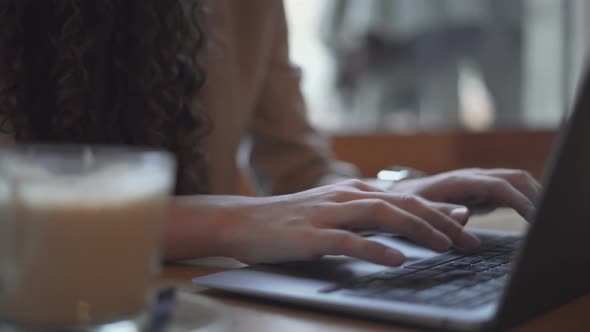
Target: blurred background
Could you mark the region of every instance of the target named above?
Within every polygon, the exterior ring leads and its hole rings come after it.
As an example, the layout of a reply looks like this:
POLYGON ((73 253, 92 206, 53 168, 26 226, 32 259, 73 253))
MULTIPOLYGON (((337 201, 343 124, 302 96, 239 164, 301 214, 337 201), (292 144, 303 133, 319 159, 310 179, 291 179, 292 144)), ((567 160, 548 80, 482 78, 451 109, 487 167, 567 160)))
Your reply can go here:
POLYGON ((304 76, 302 88, 307 100, 310 119, 317 128, 333 136, 333 143, 339 157, 355 162, 367 176, 392 163, 417 167, 433 173, 459 167, 524 167, 540 177, 556 131, 573 98, 586 47, 590 2, 581 0, 285 0, 290 32, 292 61, 303 68, 304 76))

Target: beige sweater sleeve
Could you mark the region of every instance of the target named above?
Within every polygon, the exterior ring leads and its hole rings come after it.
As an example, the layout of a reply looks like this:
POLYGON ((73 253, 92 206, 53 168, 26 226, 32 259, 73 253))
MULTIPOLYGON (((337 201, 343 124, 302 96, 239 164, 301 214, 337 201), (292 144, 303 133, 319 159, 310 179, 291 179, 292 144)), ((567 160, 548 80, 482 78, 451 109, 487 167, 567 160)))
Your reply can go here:
POLYGON ((289 63, 287 31, 284 9, 280 1, 271 13, 275 29, 270 60, 266 69, 264 83, 258 99, 251 126, 252 150, 250 163, 261 187, 267 194, 281 194, 299 191, 340 179, 358 176, 358 171, 354 166, 334 159, 327 138, 322 136, 311 127, 307 119, 304 101, 300 89, 301 71, 289 63))

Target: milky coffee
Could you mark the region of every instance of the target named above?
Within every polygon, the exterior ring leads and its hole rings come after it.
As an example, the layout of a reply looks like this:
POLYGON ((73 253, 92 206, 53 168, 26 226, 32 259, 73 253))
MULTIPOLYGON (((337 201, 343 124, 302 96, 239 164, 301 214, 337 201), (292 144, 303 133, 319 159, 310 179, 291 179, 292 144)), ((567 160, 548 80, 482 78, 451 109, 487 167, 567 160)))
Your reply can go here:
POLYGON ((0 200, 3 208, 2 243, 0 249, 5 275, 0 286, 0 319, 42 326, 66 326, 102 323, 136 315, 146 309, 147 293, 158 271, 161 233, 166 213, 166 204, 171 176, 157 167, 141 167, 134 165, 111 165, 93 173, 78 176, 68 175, 48 175, 45 171, 33 167, 13 169, 17 181, 0 183, 0 200))

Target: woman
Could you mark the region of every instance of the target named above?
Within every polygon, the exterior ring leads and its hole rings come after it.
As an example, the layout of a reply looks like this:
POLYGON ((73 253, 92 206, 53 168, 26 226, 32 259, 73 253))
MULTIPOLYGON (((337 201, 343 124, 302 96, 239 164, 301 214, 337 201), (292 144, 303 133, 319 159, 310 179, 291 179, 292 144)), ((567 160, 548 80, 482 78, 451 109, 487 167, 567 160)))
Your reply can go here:
POLYGON ((176 154, 180 165, 177 187, 167 231, 166 258, 170 260, 213 255, 231 256, 248 263, 311 259, 328 254, 344 254, 388 265, 398 265, 405 259, 400 252, 359 236, 351 230, 375 229, 403 234, 435 250, 445 251, 452 245, 469 250, 477 247, 479 239, 463 230, 471 206, 510 206, 526 217, 531 211, 540 185, 525 172, 510 170, 461 170, 394 184, 385 190, 356 179, 354 167, 331 159, 326 142, 313 131, 305 119, 298 87, 298 74, 288 63, 285 22, 282 3, 272 0, 249 1, 141 0, 47 0, 10 0, 0 6, 0 117, 3 131, 11 141, 24 142, 32 141, 143 145, 167 149, 176 154), (263 197, 246 197, 231 195, 236 193, 237 173, 235 163, 237 145, 246 134, 253 142, 251 162, 257 176, 272 195, 263 197), (207 71, 207 84, 201 86, 207 71))

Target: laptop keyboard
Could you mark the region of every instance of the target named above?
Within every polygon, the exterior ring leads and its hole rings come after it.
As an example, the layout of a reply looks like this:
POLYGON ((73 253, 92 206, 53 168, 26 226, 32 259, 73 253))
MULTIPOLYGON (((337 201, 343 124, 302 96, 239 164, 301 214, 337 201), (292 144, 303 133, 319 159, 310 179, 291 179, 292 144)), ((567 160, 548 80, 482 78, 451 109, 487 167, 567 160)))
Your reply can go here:
POLYGON ((343 284, 321 290, 325 293, 336 292, 346 295, 387 300, 392 300, 459 308, 471 308, 489 303, 498 299, 505 284, 512 265, 512 261, 521 239, 513 237, 480 237, 482 244, 476 252, 466 254, 454 251, 416 262, 400 268, 393 268, 373 274, 354 279, 343 284))

